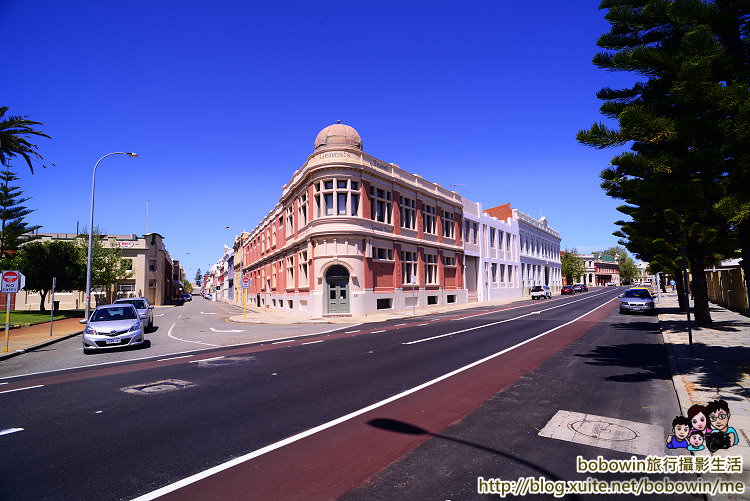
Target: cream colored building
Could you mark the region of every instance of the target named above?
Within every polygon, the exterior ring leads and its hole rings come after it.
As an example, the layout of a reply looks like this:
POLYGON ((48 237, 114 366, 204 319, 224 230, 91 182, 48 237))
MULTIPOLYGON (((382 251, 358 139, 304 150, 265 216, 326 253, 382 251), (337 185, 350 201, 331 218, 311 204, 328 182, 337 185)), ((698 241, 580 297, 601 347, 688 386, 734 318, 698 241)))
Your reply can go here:
MULTIPOLYGON (((164 237, 157 233, 151 233, 139 237, 135 234, 127 235, 104 235, 100 236, 104 247, 120 247, 124 259, 130 260, 131 277, 121 281, 115 286, 115 299, 125 297, 146 297, 152 305, 160 305, 169 303, 180 285, 173 280, 180 273, 173 275, 173 261, 163 243, 164 237)), ((55 291, 55 299, 59 309, 82 309, 84 305, 84 291, 55 291)), ((40 294, 34 292, 22 291, 16 295, 16 310, 38 310, 40 303, 40 294)), ((88 236, 80 237, 76 234, 58 233, 38 233, 39 241, 74 241, 78 238, 82 238, 85 244, 88 236)), ((106 302, 106 292, 101 290, 94 290, 92 297, 92 306, 106 302)), ((45 307, 51 308, 51 294, 47 294, 45 307)))

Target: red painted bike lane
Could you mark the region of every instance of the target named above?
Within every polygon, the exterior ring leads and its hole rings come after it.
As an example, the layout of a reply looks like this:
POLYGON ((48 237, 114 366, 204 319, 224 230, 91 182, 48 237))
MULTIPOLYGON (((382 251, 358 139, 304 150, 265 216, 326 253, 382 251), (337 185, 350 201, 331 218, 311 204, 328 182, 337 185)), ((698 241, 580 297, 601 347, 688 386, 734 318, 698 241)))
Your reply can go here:
MULTIPOLYGON (((217 467, 215 473, 207 471, 204 479, 189 478, 181 483, 189 483, 178 488, 178 483, 147 495, 141 499, 152 499, 163 493, 159 499, 192 500, 220 499, 225 500, 322 500, 335 499, 364 482, 378 472, 437 433, 464 417, 492 396, 513 384, 522 376, 590 330, 618 306, 614 299, 575 321, 557 328, 540 337, 413 393, 305 437, 224 469, 217 467), (377 428, 368 423, 375 419, 395 420, 427 430, 426 434, 405 434, 377 428)), ((487 423, 491 427, 500 425, 487 423)))

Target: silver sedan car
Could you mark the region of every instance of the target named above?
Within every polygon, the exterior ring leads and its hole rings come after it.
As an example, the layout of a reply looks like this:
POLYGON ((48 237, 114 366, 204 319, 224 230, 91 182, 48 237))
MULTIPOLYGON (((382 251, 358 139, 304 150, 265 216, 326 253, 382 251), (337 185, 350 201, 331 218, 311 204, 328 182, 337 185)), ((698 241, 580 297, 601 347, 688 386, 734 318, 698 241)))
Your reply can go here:
MULTIPOLYGON (((144 334, 143 323, 135 307, 130 304, 113 304, 98 306, 90 317, 83 334, 83 350, 85 354, 93 350, 140 345, 144 344, 144 334)), ((83 319, 81 323, 87 323, 83 319)))
POLYGON ((633 312, 643 312, 652 314, 655 313, 655 306, 653 298, 648 290, 640 288, 635 288, 631 289, 627 289, 620 297, 620 302, 619 309, 620 313, 633 312))
POLYGON ((120 303, 132 304, 137 309, 141 319, 144 324, 144 329, 149 331, 153 329, 154 321, 154 313, 153 315, 154 306, 149 304, 148 300, 145 298, 139 297, 141 298, 124 298, 115 300, 113 304, 122 304, 120 303))

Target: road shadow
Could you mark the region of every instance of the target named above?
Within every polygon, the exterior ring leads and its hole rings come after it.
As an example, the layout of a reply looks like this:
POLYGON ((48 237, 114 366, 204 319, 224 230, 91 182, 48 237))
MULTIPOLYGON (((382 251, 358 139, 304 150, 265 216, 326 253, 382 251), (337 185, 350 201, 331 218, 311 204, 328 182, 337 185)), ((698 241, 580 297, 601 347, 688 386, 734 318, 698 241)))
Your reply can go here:
MULTIPOLYGON (((725 400, 739 400, 743 397, 750 398, 750 389, 740 385, 750 369, 750 348, 741 346, 732 347, 709 345, 694 341, 692 354, 688 345, 680 344, 625 343, 619 344, 598 346, 588 353, 575 355, 586 360, 587 364, 628 369, 621 374, 610 375, 605 378, 610 381, 621 382, 640 382, 652 380, 665 380, 671 377, 667 356, 667 349, 675 354, 678 375, 694 375, 693 384, 722 393, 725 400)), ((637 329, 623 324, 623 330, 637 329)))
POLYGON ((154 325, 146 332, 151 333, 153 333, 159 330, 159 326, 154 325))
MULTIPOLYGON (((445 435, 433 433, 423 428, 403 421, 386 418, 375 418, 366 423, 375 428, 391 432, 409 435, 420 436, 424 435, 439 439, 448 441, 500 456, 513 462, 521 464, 544 476, 548 479, 557 480, 562 480, 559 476, 539 465, 528 461, 516 456, 490 447, 445 435)), ((568 499, 581 499, 577 497, 571 497, 568 499)))

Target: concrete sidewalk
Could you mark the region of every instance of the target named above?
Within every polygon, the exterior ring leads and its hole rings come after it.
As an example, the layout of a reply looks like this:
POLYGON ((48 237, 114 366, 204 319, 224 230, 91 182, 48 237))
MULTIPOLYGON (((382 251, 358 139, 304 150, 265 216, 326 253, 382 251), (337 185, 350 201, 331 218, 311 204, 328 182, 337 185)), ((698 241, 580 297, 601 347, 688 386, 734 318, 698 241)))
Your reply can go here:
MULTIPOLYGON (((688 408, 695 404, 707 405, 711 401, 722 399, 728 403, 730 414, 729 426, 734 427, 739 437, 739 444, 725 450, 719 450, 712 454, 706 450, 694 453, 698 455, 717 456, 743 456, 743 474, 723 475, 724 481, 743 481, 745 486, 750 486, 750 318, 711 303, 711 316, 714 324, 709 328, 692 327, 692 351, 689 344, 685 312, 679 313, 677 293, 662 293, 658 307, 660 327, 667 351, 674 384, 683 413, 686 417, 688 408)), ((711 499, 750 499, 750 491, 742 495, 730 496, 716 496, 711 499)), ((707 479, 711 479, 713 475, 706 475, 707 479)))
POLYGON ((229 321, 239 323, 282 324, 303 324, 316 323, 341 324, 381 322, 391 320, 405 319, 428 315, 436 315, 477 308, 491 308, 531 299, 530 297, 518 297, 500 300, 449 305, 409 308, 404 310, 379 312, 360 316, 348 315, 335 315, 309 318, 272 308, 265 309, 247 305, 246 314, 244 318, 242 313, 243 307, 230 303, 224 303, 237 309, 241 313, 230 316, 229 321))
POLYGON ((81 318, 67 318, 54 321, 52 327, 52 334, 50 337, 50 323, 48 322, 9 330, 9 336, 8 351, 4 351, 6 346, 5 333, 2 332, 0 354, 0 361, 47 345, 58 341, 72 337, 81 333, 84 326, 79 322, 81 318))

